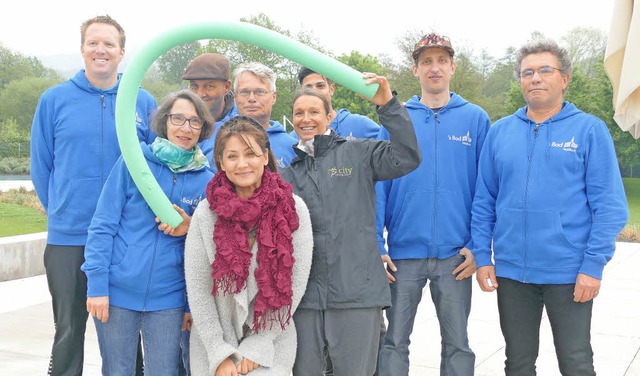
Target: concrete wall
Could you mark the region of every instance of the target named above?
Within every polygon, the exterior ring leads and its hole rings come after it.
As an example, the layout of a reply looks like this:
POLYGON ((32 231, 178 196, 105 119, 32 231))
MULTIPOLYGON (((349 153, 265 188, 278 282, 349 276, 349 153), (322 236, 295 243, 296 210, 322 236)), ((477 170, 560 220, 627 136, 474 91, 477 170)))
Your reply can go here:
POLYGON ((9 237, 0 237, 0 282, 40 275, 45 273, 43 258, 44 250, 46 243, 47 232, 15 236, 9 237))

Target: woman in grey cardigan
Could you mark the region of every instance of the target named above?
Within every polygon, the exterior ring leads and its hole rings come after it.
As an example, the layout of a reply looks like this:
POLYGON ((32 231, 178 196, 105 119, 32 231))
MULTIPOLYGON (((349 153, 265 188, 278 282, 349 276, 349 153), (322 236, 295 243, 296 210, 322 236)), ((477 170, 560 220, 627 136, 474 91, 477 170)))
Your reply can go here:
POLYGON ((309 212, 303 200, 293 194, 292 187, 279 176, 265 130, 255 121, 247 117, 239 116, 226 122, 218 132, 214 149, 216 166, 219 171, 207 185, 206 199, 199 204, 192 218, 185 249, 185 270, 188 298, 193 320, 190 344, 191 370, 194 376, 207 375, 224 376, 246 374, 253 376, 268 375, 290 376, 296 355, 297 337, 295 326, 291 318, 305 291, 311 265, 313 241, 309 212))

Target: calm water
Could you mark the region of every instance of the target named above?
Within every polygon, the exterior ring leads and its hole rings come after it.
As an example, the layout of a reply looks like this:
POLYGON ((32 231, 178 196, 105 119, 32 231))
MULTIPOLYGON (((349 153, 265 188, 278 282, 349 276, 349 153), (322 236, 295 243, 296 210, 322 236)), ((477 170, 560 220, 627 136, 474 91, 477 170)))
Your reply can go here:
POLYGON ((0 175, 0 181, 13 180, 31 180, 30 175, 0 175))

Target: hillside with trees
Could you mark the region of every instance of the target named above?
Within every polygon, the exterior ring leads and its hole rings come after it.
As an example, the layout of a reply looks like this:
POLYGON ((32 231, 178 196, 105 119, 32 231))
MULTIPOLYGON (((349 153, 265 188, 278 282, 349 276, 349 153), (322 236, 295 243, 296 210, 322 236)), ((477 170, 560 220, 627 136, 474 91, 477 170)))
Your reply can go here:
MULTIPOLYGON (((47 88, 63 80, 59 73, 43 65, 37 58, 26 56, 6 48, 0 42, 0 174, 28 174, 29 138, 31 123, 40 94, 47 88)), ((590 28, 576 28, 567 33, 559 42, 570 52, 574 66, 574 73, 565 98, 585 111, 594 114, 606 122, 614 140, 622 174, 626 177, 640 177, 640 140, 634 140, 628 133, 621 131, 613 119, 612 88, 603 66, 607 34, 599 30, 590 28)), ((294 91, 298 86, 296 74, 300 65, 270 51, 255 46, 233 41, 215 39, 206 41, 193 42, 176 47, 162 55, 148 71, 142 84, 159 102, 167 93, 188 86, 180 78, 188 61, 204 52, 222 53, 230 59, 232 69, 243 61, 258 61, 271 67, 278 75, 277 85, 278 97, 272 117, 290 128, 290 123, 282 119, 290 117, 290 103, 294 91)), ((482 106, 494 121, 525 105, 512 69, 517 45, 507 49, 503 56, 491 56, 480 46, 455 45, 457 69, 450 88, 470 101, 482 106)), ((295 34, 277 25, 266 14, 259 14, 242 20, 279 32, 316 49, 360 71, 375 72, 388 77, 400 100, 405 101, 420 91, 420 87, 411 70, 411 51, 416 40, 431 30, 408 30, 397 37, 397 48, 406 59, 394 62, 389 53, 382 53, 377 56, 360 53, 355 45, 350 53, 336 56, 309 31, 301 31, 295 34)), ((333 97, 334 107, 366 115, 377 121, 377 115, 373 106, 345 87, 338 86, 333 97)), ((530 39, 543 38, 544 33, 534 32, 530 39)))

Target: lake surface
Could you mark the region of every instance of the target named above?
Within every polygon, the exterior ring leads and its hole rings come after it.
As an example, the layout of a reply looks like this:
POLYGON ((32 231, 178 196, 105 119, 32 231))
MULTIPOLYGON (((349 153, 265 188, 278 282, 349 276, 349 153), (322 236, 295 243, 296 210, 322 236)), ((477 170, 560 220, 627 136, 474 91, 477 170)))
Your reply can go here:
POLYGON ((31 180, 30 175, 0 175, 0 181, 15 180, 31 180))

